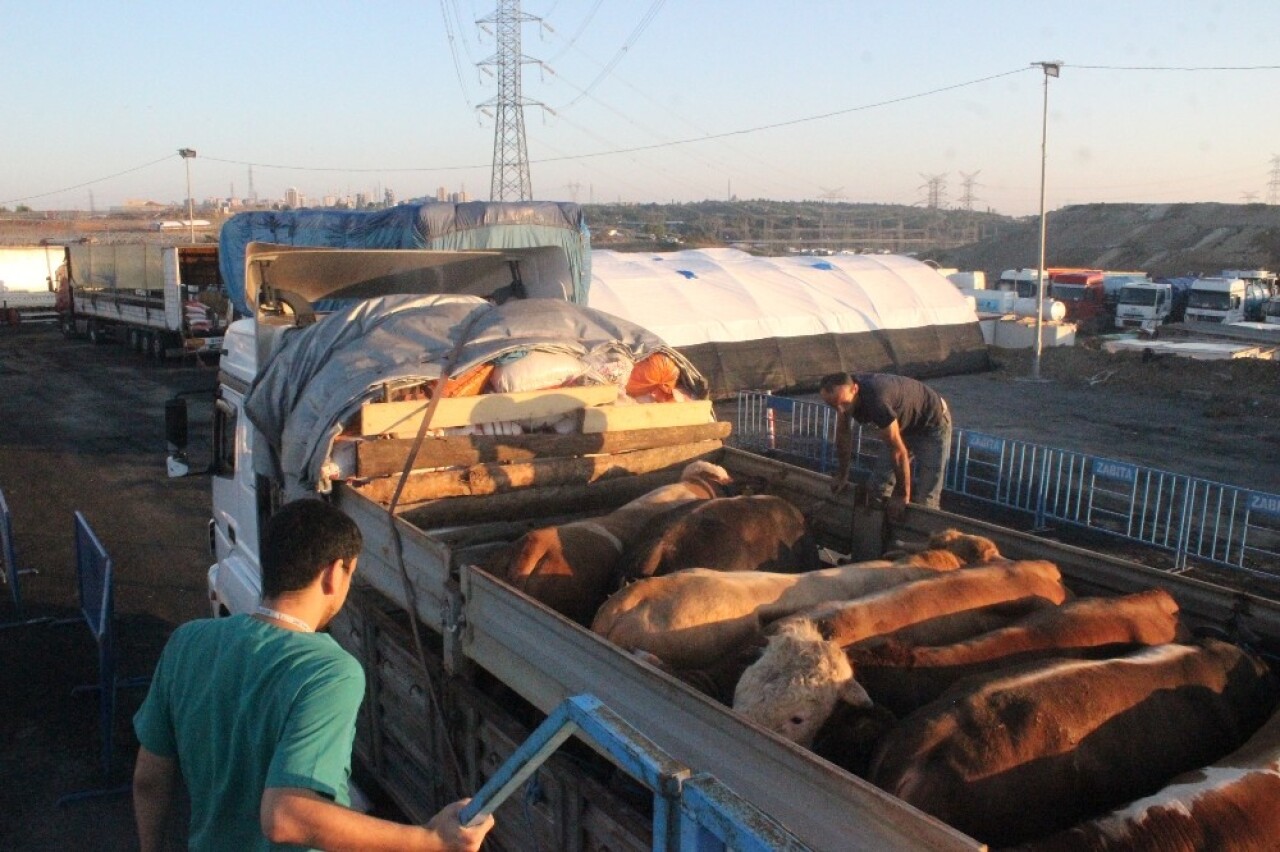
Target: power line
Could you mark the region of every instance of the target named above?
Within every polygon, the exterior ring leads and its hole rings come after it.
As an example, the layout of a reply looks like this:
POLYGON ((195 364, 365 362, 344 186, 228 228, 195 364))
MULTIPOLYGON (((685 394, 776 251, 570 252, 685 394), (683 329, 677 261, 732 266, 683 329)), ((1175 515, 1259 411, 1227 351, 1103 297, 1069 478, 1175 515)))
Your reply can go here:
POLYGON ((0 200, 0 204, 7 204, 55 195, 85 187, 121 176, 139 171, 169 160, 174 155, 170 154, 139 166, 56 190, 5 200, 0 200))
POLYGON ((463 78, 456 45, 453 24, 450 18, 447 0, 440 0, 440 6, 447 40, 456 77, 465 102, 469 108, 473 106, 465 85, 463 78))
POLYGON ((599 74, 577 98, 565 105, 564 109, 571 107, 592 91, 598 83, 608 76, 630 48, 656 16, 666 0, 654 0, 649 9, 615 55, 599 74))
POLYGON ((1123 66, 1101 65, 1077 65, 1064 63, 1064 67, 1069 67, 1073 69, 1100 70, 1133 71, 1164 71, 1187 72, 1214 71, 1257 71, 1280 70, 1280 65, 1238 66, 1123 66))

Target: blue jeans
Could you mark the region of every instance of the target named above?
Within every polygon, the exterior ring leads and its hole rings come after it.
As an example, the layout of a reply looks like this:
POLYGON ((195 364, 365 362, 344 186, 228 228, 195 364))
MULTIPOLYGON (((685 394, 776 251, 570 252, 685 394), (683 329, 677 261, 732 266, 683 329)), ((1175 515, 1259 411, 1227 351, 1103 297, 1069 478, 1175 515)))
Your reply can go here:
MULTIPOLYGON (((912 503, 919 504, 932 508, 938 508, 951 447, 952 423, 949 409, 944 406, 944 421, 939 427, 903 436, 903 441, 910 453, 912 466, 912 503)), ((896 483, 896 475, 889 450, 885 446, 878 455, 871 472, 870 491, 884 499, 891 497, 896 483)))

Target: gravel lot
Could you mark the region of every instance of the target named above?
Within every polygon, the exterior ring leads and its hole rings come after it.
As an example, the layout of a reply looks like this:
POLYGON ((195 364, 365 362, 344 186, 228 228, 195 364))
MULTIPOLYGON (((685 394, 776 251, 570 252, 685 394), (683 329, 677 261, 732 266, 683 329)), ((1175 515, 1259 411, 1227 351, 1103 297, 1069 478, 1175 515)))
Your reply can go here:
MULTIPOLYGON (((163 402, 176 393, 191 394, 192 470, 200 470, 208 459, 208 403, 217 372, 207 365, 159 366, 119 347, 64 340, 52 327, 0 328, 0 483, 14 516, 19 563, 41 573, 22 578, 28 615, 76 619, 78 607, 72 548, 72 512, 82 510, 115 562, 120 676, 148 675, 166 638, 176 625, 207 613, 204 585, 207 557, 208 479, 198 475, 171 481, 164 474, 163 402)), ((1027 353, 1000 354, 995 372, 931 381, 950 401, 958 426, 1146 464, 1264 490, 1280 491, 1280 364, 1142 362, 1081 349, 1046 351, 1041 371, 1052 381, 1038 385, 1018 380, 1031 372, 1027 353)), ((97 681, 96 648, 83 621, 58 627, 34 626, 0 629, 0 850, 131 849, 135 844, 129 800, 119 797, 55 806, 60 795, 127 781, 136 747, 128 721, 141 696, 138 690, 121 691, 114 736, 115 771, 105 779, 100 768, 96 695, 71 695, 72 688, 97 681)), ((0 623, 14 617, 8 588, 0 588, 0 623)))

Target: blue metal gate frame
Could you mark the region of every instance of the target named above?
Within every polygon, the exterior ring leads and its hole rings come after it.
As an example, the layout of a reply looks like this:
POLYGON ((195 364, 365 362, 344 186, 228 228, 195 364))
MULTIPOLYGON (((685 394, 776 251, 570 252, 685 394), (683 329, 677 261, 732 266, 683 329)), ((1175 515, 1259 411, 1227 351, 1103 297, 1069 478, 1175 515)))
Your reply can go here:
MULTIPOLYGON (((1175 573, 1187 570, 1192 559, 1272 578, 1280 577, 1280 496, 1117 460, 1047 447, 1039 444, 956 429, 943 488, 949 492, 1031 514, 1036 528, 1044 528, 1050 521, 1077 526, 1172 552, 1175 573)), ((824 404, 756 392, 739 393, 734 443, 741 449, 781 458, 824 472, 834 470, 834 412, 824 404)), ((854 468, 868 470, 879 443, 872 432, 854 424, 854 468)))

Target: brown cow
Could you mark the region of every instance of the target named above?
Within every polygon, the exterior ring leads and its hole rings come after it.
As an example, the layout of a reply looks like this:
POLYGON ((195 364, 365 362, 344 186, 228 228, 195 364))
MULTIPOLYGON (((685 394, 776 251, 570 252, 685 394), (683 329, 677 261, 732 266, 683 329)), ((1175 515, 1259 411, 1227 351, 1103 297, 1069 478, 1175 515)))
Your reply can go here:
POLYGON ((769 642, 761 658, 742 674, 735 691, 733 708, 753 721, 803 745, 810 741, 841 699, 856 705, 871 703, 864 689, 856 680, 843 647, 849 643, 911 624, 914 619, 929 618, 995 603, 1040 596, 1058 604, 1066 595, 1058 570, 1051 562, 1027 561, 938 574, 851 600, 819 605, 771 624, 769 642), (844 666, 831 662, 833 656, 845 659, 844 666))
POLYGON ((868 638, 847 647, 851 651, 865 647, 879 647, 889 642, 899 647, 910 648, 921 646, 947 645, 967 640, 979 635, 1006 627, 1018 620, 1040 610, 1055 608, 1058 604, 1044 598, 1034 596, 1010 602, 994 604, 927 619, 885 634, 868 638))
POLYGON ((1230 849, 1239 852, 1262 852, 1276 849, 1280 838, 1280 731, 1280 714, 1276 714, 1242 747, 1213 765, 1178 775, 1159 792, 1047 838, 1034 841, 1021 848, 1027 852, 1075 852, 1079 850, 1114 852, 1121 850, 1161 850, 1165 852, 1213 852, 1230 849))
POLYGON ((732 478, 723 468, 700 460, 687 466, 678 482, 657 488, 601 517, 530 531, 514 543, 504 570, 500 571, 513 586, 579 623, 588 624, 617 581, 616 566, 623 551, 651 518, 687 502, 721 497, 732 478))
POLYGON ((879 787, 982 841, 994 844, 1016 843, 1069 827, 1087 815, 1155 792, 1174 775, 1211 762, 1239 746, 1269 715, 1276 702, 1276 685, 1264 663, 1231 644, 1207 639, 1202 646, 1171 644, 1147 648, 1124 657, 1100 661, 1050 660, 1015 667, 990 677, 965 680, 901 722, 880 744, 868 776, 879 787))
POLYGON ((628 548, 620 566, 620 572, 625 580, 669 574, 682 569, 696 567, 728 571, 765 571, 785 573, 807 572, 821 567, 816 544, 808 531, 804 516, 791 504, 781 498, 769 495, 751 495, 716 499, 687 504, 650 521, 633 546, 628 548))
POLYGON ((857 563, 800 574, 781 574, 769 572, 724 572, 695 568, 663 576, 637 580, 609 597, 598 610, 591 629, 626 650, 645 649, 676 668, 698 668, 757 640, 767 622, 827 600, 854 597, 938 574, 928 568, 893 565, 885 560, 871 563, 857 563))
POLYGON ((849 652, 859 680, 877 704, 882 704, 901 717, 929 702, 961 678, 1044 657, 1102 657, 1133 650, 1134 646, 1164 644, 1176 640, 1179 630, 1177 602, 1160 588, 1122 597, 1083 598, 1036 611, 1010 625, 958 643, 941 646, 908 648, 897 642, 867 643, 849 652))
POLYGON ((785 621, 805 619, 815 624, 824 637, 842 647, 930 619, 994 604, 1006 603, 1034 596, 1061 603, 1067 594, 1057 567, 1048 561, 1024 561, 998 564, 940 574, 852 600, 831 601, 789 616, 785 621))

